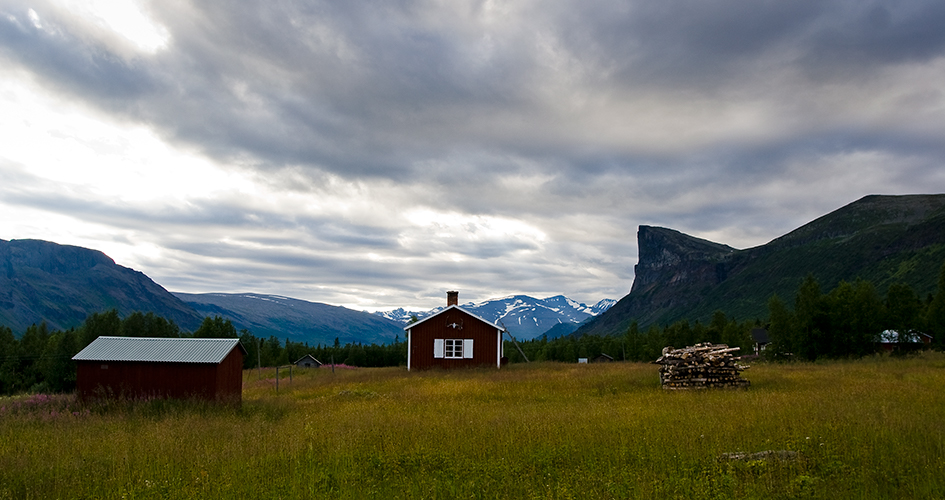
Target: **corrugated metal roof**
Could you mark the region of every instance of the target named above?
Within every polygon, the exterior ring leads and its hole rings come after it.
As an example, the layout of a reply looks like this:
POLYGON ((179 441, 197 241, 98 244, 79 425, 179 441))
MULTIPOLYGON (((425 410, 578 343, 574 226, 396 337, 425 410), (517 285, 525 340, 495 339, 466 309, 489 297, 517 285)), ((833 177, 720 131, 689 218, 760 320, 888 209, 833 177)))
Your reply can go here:
POLYGON ((79 361, 131 361, 154 362, 207 363, 220 363, 236 346, 247 353, 236 338, 148 338, 126 337, 103 337, 98 338, 71 359, 79 361))

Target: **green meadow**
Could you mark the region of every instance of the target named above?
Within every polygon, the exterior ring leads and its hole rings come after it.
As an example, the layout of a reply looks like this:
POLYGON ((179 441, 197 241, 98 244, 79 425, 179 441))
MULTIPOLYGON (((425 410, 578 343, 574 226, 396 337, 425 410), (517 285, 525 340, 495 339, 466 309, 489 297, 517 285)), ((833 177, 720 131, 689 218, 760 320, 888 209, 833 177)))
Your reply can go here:
POLYGON ((277 393, 273 371, 245 371, 243 405, 237 409, 190 401, 133 401, 79 405, 71 395, 0 398, 0 499, 57 498, 614 498, 944 498, 945 490, 945 355, 938 352, 903 358, 884 357, 810 364, 756 364, 742 375, 751 381, 750 389, 682 392, 661 390, 654 364, 626 363, 587 365, 548 363, 513 365, 500 369, 411 372, 396 368, 294 370, 291 384, 284 369, 277 393), (733 460, 725 454, 788 451, 797 453, 733 460))

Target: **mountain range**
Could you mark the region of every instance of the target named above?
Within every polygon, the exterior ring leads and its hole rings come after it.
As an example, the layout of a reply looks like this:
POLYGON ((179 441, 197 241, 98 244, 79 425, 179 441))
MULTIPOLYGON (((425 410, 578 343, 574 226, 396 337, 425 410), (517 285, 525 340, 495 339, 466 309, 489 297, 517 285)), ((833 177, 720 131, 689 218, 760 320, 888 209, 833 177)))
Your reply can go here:
MULTIPOLYGON (((185 331, 194 331, 205 317, 220 316, 230 320, 238 330, 248 330, 258 337, 274 337, 312 344, 331 344, 336 338, 341 343, 388 343, 403 337, 403 328, 412 315, 424 317, 438 310, 406 313, 402 308, 392 313, 371 313, 281 296, 250 293, 171 293, 140 272, 117 264, 105 254, 96 250, 38 240, 0 240, 0 325, 9 327, 18 335, 31 325, 45 321, 50 330, 63 330, 81 325, 90 314, 115 309, 123 317, 135 311, 150 312, 173 321, 185 331)), ((535 337, 556 326, 553 335, 568 334, 582 322, 612 305, 614 301, 604 300, 590 307, 561 296, 539 299, 519 295, 464 306, 472 312, 494 322, 504 322, 513 334, 524 339, 535 337)))
MULTIPOLYGON (((560 295, 539 300, 521 295, 462 305, 474 314, 507 327, 512 334, 521 339, 569 334, 622 334, 634 320, 644 327, 683 319, 706 321, 717 309, 738 320, 767 317, 767 302, 774 293, 790 304, 799 283, 811 273, 826 292, 843 280, 865 279, 873 283, 882 294, 891 283, 906 282, 922 297, 934 292, 939 271, 945 261, 945 194, 896 196, 868 196, 821 217, 764 245, 742 250, 661 227, 639 226, 635 279, 628 294, 618 301, 604 300, 590 307, 560 295)), ((0 240, 0 323, 20 335, 28 326, 44 321, 54 330, 79 326, 92 313, 115 309, 123 316, 135 311, 151 312, 176 322, 183 330, 194 331, 205 316, 219 315, 231 320, 238 329, 247 329, 257 335, 315 343, 344 342, 388 342, 395 339, 412 316, 422 318, 439 310, 408 312, 401 309, 385 313, 371 313, 272 295, 251 294, 172 294, 142 273, 119 265, 100 251, 37 240, 0 240)))
POLYGON ((9 327, 18 335, 31 325, 45 322, 51 330, 62 330, 80 326, 90 314, 116 309, 122 318, 135 311, 150 312, 173 321, 184 331, 196 331, 205 317, 218 315, 230 320, 238 330, 246 329, 261 337, 275 336, 281 340, 288 338, 296 342, 331 343, 337 337, 340 342, 387 343, 403 335, 402 324, 368 313, 339 307, 276 296, 255 294, 172 294, 142 273, 119 265, 101 251, 44 241, 25 239, 0 242, 0 325, 9 327))
POLYGON ((767 302, 774 293, 790 305, 801 281, 809 274, 818 280, 825 293, 843 280, 851 282, 859 278, 872 282, 881 294, 894 282, 908 283, 922 298, 935 291, 940 269, 945 261, 945 194, 931 195, 867 196, 796 229, 761 246, 741 250, 662 227, 639 226, 637 237, 639 256, 631 291, 606 312, 586 323, 574 334, 622 334, 634 320, 642 327, 654 324, 665 325, 681 319, 706 321, 716 309, 739 320, 768 317, 767 302))
MULTIPOLYGON (((526 340, 548 334, 549 338, 570 334, 584 322, 610 308, 617 301, 610 299, 604 299, 591 306, 580 303, 561 295, 540 299, 524 295, 515 295, 476 303, 470 302, 460 305, 466 310, 482 318, 506 328, 515 338, 526 340)), ((414 317, 421 319, 441 311, 445 306, 426 311, 406 311, 402 308, 391 311, 374 313, 406 325, 414 317)))
POLYGON ((342 345, 352 342, 384 344, 389 343, 404 335, 402 324, 379 316, 342 307, 279 296, 250 293, 235 294, 217 293, 193 294, 176 292, 172 294, 192 307, 202 316, 220 316, 230 320, 238 330, 246 329, 258 337, 274 336, 282 340, 287 338, 296 342, 307 342, 312 345, 333 343, 336 337, 342 345))

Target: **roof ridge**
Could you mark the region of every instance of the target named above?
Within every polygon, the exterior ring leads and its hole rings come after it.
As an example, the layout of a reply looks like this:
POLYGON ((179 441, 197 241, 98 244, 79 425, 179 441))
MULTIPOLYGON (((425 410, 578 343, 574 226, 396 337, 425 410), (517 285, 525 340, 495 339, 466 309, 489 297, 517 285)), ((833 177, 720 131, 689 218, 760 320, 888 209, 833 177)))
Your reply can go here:
POLYGON ((239 348, 245 356, 247 352, 238 338, 185 338, 163 337, 126 337, 100 336, 78 353, 72 359, 78 361, 115 361, 154 362, 211 363, 219 363, 229 355, 234 348, 239 348))
POLYGON ((403 328, 406 331, 417 325, 442 314, 451 309, 457 309, 471 316, 504 332, 505 328, 474 313, 458 305, 453 304, 439 311, 413 323, 407 325, 403 328))

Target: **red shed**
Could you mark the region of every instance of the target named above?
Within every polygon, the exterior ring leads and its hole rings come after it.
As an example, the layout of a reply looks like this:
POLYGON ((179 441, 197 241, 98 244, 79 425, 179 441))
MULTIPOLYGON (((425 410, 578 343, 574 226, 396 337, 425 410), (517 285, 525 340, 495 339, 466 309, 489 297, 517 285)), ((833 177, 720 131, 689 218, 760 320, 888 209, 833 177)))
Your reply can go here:
POLYGON ((96 339, 73 358, 77 363, 77 393, 81 399, 99 396, 188 398, 192 397, 237 403, 241 401, 243 359, 247 352, 238 339, 103 337, 96 339))
POLYGON ((408 347, 407 369, 419 369, 435 367, 450 368, 490 365, 500 368, 503 351, 502 336, 504 329, 463 309, 458 306, 458 292, 447 292, 447 308, 433 315, 405 327, 408 347))

